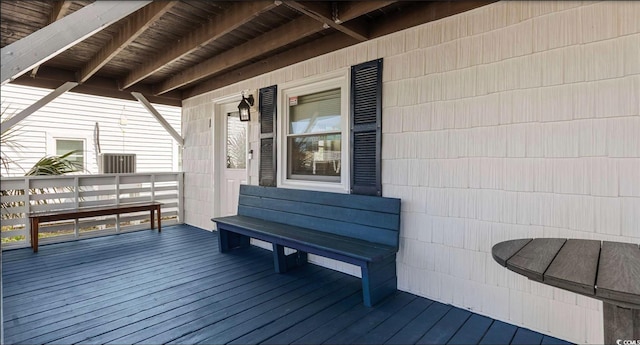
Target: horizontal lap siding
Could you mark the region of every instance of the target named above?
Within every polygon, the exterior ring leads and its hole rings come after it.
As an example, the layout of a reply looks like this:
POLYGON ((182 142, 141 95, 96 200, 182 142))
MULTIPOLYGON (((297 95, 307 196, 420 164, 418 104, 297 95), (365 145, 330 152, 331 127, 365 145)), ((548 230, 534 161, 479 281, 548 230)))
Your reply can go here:
MULTIPOLYGON (((137 153, 137 171, 178 171, 177 158, 174 154, 177 144, 152 115, 147 112, 139 103, 132 101, 118 100, 74 93, 70 91, 60 96, 16 125, 19 135, 18 140, 22 147, 15 152, 7 151, 20 165, 26 171, 41 158, 51 152, 55 152, 55 147, 49 147, 48 136, 86 140, 85 145, 85 161, 87 172, 98 173, 94 135, 95 122, 99 123, 101 153, 137 153), (126 117, 126 125, 120 126, 121 116, 126 117)), ((51 92, 52 90, 12 85, 2 85, 2 107, 7 109, 3 117, 19 112, 51 92)), ((181 132, 180 108, 162 105, 153 105, 177 132, 181 132)), ((14 169, 10 172, 20 176, 25 173, 20 169, 14 169)))

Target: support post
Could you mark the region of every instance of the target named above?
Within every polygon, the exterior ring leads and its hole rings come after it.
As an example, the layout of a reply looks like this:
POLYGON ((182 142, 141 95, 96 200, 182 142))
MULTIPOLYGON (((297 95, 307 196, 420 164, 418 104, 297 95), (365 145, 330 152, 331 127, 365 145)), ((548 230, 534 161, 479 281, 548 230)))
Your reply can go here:
POLYGON ((148 111, 152 115, 156 118, 156 119, 174 139, 181 146, 183 147, 184 141, 180 134, 176 131, 153 106, 141 93, 137 92, 131 92, 132 96, 136 98, 148 111))

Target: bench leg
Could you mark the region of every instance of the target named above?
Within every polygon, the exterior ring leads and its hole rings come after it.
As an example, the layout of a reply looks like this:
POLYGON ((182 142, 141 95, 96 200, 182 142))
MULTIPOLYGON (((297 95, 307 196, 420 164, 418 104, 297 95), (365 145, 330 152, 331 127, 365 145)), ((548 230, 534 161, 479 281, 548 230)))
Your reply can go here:
POLYGON ((284 273, 290 270, 290 269, 304 265, 307 263, 307 253, 299 250, 297 252, 285 255, 284 250, 285 247, 281 245, 273 244, 273 250, 274 266, 276 273, 284 273))
POLYGON ((30 222, 31 228, 30 233, 31 231, 31 245, 34 253, 38 253, 38 243, 39 223, 39 219, 35 218, 31 218, 30 222))
POLYGON ((363 302, 365 306, 370 307, 374 305, 397 290, 397 282, 395 254, 380 262, 372 263, 367 263, 361 267, 362 277, 363 302))
POLYGON ((158 232, 161 232, 161 208, 160 206, 156 206, 150 210, 150 217, 151 229, 155 229, 155 213, 157 213, 158 232))
POLYGON ((218 233, 219 252, 223 253, 235 248, 239 248, 248 247, 250 244, 250 238, 246 236, 239 234, 227 231, 219 228, 218 233))

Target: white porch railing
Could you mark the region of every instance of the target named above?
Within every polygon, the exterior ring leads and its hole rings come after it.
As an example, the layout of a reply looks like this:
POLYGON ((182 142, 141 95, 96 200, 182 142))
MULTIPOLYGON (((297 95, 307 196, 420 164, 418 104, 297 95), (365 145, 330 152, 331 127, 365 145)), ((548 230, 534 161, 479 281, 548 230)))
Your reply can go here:
MULTIPOLYGON (((73 208, 87 206, 114 205, 133 202, 152 201, 162 202, 162 226, 183 223, 183 172, 172 172, 170 173, 148 173, 19 177, 3 178, 0 182, 2 208, 1 219, 1 230, 2 249, 29 247, 31 242, 28 216, 31 212, 73 208)), ((75 221, 61 221, 41 224, 39 230, 40 234, 39 243, 43 244, 66 241, 144 229, 149 229, 149 212, 127 214, 80 219, 75 221)))

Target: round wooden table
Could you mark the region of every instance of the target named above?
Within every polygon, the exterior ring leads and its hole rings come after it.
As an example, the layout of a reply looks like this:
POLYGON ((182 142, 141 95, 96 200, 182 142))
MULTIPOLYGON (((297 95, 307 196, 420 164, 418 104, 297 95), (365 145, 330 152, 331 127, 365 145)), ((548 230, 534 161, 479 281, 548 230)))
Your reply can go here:
POLYGON ((640 340, 640 249, 639 244, 576 239, 546 238, 518 239, 501 242, 493 246, 492 255, 495 261, 510 270, 525 276, 532 280, 594 298, 603 301, 604 338, 605 344, 617 344, 619 340, 640 340))

